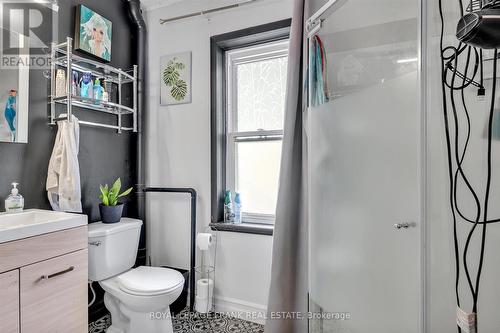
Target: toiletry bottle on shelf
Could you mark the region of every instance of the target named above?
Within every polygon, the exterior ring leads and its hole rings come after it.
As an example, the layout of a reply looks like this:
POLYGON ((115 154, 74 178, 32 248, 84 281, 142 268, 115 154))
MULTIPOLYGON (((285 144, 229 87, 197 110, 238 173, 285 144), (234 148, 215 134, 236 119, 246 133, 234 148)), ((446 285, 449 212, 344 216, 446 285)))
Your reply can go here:
POLYGON ((13 187, 10 194, 5 201, 5 206, 6 212, 11 213, 20 212, 23 210, 24 206, 24 199, 19 193, 18 187, 17 189, 18 183, 13 182, 12 185, 13 187))
POLYGON ((231 191, 227 190, 225 191, 224 206, 224 222, 233 222, 234 220, 234 215, 233 211, 231 195, 231 191))
POLYGON ((65 96, 66 94, 66 71, 63 69, 57 69, 56 74, 56 83, 55 87, 56 87, 55 91, 56 97, 65 96))
POLYGON ((80 93, 81 97, 86 98, 92 99, 93 97, 93 84, 92 77, 90 72, 84 72, 80 84, 80 93))
POLYGON ((103 89, 107 92, 108 96, 107 101, 110 102, 116 103, 117 102, 116 93, 114 86, 114 84, 110 81, 105 81, 104 86, 105 84, 105 89, 103 89))
POLYGON ((102 101, 107 102, 109 101, 109 96, 107 91, 103 91, 102 100, 102 101))
POLYGON ((71 92, 73 96, 77 96, 81 94, 79 94, 78 77, 78 73, 75 71, 73 71, 72 74, 72 92, 71 92))
POLYGON ((96 79, 93 86, 93 98, 95 99, 95 103, 98 104, 102 99, 103 93, 103 89, 101 85, 100 80, 101 79, 97 78, 96 79))
POLYGON ((102 85, 102 101, 107 102, 109 101, 109 94, 107 90, 107 81, 104 81, 102 85))
POLYGON ((242 222, 241 215, 241 198, 240 193, 236 192, 235 194, 234 201, 234 223, 240 223, 242 222))

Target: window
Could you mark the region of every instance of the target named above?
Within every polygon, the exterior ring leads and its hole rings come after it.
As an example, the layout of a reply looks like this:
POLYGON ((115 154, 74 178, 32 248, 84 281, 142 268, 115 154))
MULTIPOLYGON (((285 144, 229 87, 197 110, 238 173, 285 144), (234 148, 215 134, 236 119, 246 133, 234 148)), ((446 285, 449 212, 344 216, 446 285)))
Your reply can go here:
POLYGON ((288 44, 291 18, 222 34, 211 37, 211 203, 211 216, 212 228, 225 231, 272 235, 277 195, 283 130, 285 90, 288 44), (236 225, 217 223, 223 221, 224 193, 226 189, 241 192, 242 198, 243 222, 254 222, 236 225))
POLYGON ((226 183, 227 188, 240 193, 242 200, 242 222, 261 223, 274 223, 274 217, 277 199, 284 117, 288 50, 288 41, 278 41, 232 50, 226 52, 226 124, 227 128, 226 183))

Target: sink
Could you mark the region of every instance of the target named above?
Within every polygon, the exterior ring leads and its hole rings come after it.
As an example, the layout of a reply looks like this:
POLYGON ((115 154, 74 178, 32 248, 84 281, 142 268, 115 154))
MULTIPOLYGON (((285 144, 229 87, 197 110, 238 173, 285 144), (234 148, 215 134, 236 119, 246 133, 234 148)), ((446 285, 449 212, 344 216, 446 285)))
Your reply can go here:
POLYGON ((30 209, 17 213, 0 213, 0 244, 6 242, 48 233, 80 226, 88 224, 86 215, 35 209, 30 209))

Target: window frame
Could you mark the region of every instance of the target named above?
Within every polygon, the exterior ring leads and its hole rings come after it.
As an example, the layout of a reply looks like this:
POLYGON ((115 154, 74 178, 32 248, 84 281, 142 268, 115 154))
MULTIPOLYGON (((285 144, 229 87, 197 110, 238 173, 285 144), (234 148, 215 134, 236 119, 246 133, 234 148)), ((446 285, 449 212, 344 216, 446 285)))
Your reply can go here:
MULTIPOLYGON (((226 51, 272 42, 288 40, 290 35, 291 18, 218 35, 211 37, 211 98, 210 102, 211 114, 211 224, 213 229, 227 228, 223 223, 224 192, 226 188, 227 178, 226 171, 227 153, 227 141, 226 96, 226 51)), ((231 230, 226 231, 257 234, 272 235, 273 225, 255 225, 251 223, 243 223, 239 225, 231 225, 231 230)))
MULTIPOLYGON (((237 187, 237 154, 235 150, 237 142, 250 142, 282 141, 283 137, 283 129, 273 130, 268 130, 260 129, 252 131, 238 131, 238 102, 237 98, 238 94, 238 87, 237 66, 243 64, 280 58, 288 57, 288 53, 289 39, 263 43, 253 46, 226 51, 226 104, 227 134, 226 145, 227 149, 226 162, 226 185, 228 189, 235 191, 237 187)), ((267 224, 274 224, 275 218, 275 214, 267 214, 246 212, 242 212, 242 223, 267 224)))

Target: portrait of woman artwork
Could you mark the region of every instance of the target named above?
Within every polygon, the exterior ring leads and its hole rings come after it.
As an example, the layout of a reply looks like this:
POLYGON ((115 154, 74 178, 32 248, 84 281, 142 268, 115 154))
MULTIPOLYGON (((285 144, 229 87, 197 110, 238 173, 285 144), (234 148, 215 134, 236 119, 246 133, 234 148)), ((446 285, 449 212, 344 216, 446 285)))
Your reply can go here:
POLYGON ((112 22, 87 7, 83 5, 78 5, 76 12, 75 43, 75 48, 85 52, 107 62, 111 60, 112 28, 112 22))

